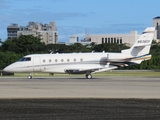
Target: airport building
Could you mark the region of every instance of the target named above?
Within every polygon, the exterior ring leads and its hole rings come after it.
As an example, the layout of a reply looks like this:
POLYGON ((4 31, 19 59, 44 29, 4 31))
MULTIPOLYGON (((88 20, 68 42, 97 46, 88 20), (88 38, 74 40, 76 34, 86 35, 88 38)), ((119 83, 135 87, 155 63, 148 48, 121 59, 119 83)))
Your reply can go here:
POLYGON ((97 44, 108 43, 114 43, 121 44, 125 44, 129 46, 133 45, 133 44, 138 38, 140 35, 136 32, 138 31, 131 31, 131 33, 129 34, 87 34, 84 40, 84 41, 89 42, 93 42, 97 44))
MULTIPOLYGON (((83 41, 84 42, 93 42, 97 44, 108 43, 112 43, 125 44, 129 46, 132 46, 137 39, 138 39, 141 34, 137 34, 139 33, 136 31, 131 31, 130 34, 87 34, 83 41)), ((158 42, 160 42, 160 16, 158 17, 153 18, 153 27, 157 27, 156 28, 154 39, 155 40, 158 42)))
POLYGON ((44 42, 46 44, 56 44, 58 41, 58 35, 57 28, 55 22, 50 22, 49 24, 45 24, 33 22, 29 22, 27 26, 18 26, 18 24, 11 24, 11 25, 7 27, 8 39, 11 39, 19 37, 21 35, 33 35, 37 37, 41 38, 42 42, 44 42))
POLYGON ((160 16, 153 18, 153 26, 156 27, 156 34, 155 34, 158 42, 160 42, 160 16))

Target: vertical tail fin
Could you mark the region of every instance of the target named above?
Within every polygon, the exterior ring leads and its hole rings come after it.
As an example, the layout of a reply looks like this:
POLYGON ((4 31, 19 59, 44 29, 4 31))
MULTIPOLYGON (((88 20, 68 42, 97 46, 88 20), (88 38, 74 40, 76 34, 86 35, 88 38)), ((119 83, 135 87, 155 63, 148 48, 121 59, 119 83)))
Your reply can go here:
POLYGON ((155 27, 149 27, 147 28, 146 28, 144 32, 142 34, 136 41, 131 48, 126 50, 125 50, 120 51, 125 54, 129 54, 133 56, 139 56, 149 54, 150 49, 152 41, 154 37, 155 29, 155 27))

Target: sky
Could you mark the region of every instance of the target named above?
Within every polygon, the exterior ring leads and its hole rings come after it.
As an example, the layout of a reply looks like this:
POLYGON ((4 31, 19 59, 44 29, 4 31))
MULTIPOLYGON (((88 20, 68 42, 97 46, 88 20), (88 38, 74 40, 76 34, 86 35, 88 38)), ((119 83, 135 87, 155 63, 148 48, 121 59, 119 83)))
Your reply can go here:
POLYGON ((160 0, 0 0, 0 38, 3 42, 7 39, 7 26, 11 25, 12 23, 16 23, 20 26, 27 26, 30 21, 36 22, 44 24, 49 24, 49 22, 55 22, 57 27, 58 33, 58 42, 69 42, 69 37, 72 35, 78 35, 81 41, 86 35, 86 31, 89 31, 89 34, 113 34, 111 33, 120 34, 126 34, 132 31, 136 30, 140 34, 147 27, 153 26, 153 18, 159 16, 160 16, 160 0))

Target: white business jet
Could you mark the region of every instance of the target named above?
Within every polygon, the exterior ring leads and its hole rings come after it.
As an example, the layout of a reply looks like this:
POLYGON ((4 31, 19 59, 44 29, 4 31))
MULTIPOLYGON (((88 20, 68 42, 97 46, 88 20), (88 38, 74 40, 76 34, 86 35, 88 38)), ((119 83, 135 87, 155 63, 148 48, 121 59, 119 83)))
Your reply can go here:
POLYGON ((110 53, 106 52, 90 53, 74 53, 54 54, 34 54, 25 56, 18 61, 14 63, 13 63, 5 68, 4 69, 5 72, 19 73, 26 72, 30 73, 28 77, 30 80, 32 77, 32 73, 36 72, 57 73, 78 74, 86 74, 86 79, 91 79, 92 77, 92 73, 95 73, 102 72, 114 69, 121 67, 136 64, 140 64, 143 60, 148 60, 152 57, 149 54, 150 49, 152 41, 154 37, 155 28, 153 27, 148 27, 136 41, 130 49, 122 50, 121 53, 110 53))

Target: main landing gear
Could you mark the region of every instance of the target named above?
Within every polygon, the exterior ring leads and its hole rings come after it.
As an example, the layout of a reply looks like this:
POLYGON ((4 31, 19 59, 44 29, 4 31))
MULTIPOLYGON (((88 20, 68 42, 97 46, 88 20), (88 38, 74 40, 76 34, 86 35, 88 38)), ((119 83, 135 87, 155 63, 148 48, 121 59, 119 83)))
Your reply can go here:
POLYGON ((92 75, 89 73, 90 74, 86 74, 86 78, 88 79, 92 79, 92 75))
POLYGON ((30 74, 26 77, 29 79, 32 79, 32 74, 30 74))
MULTIPOLYGON (((92 77, 91 73, 86 73, 86 78, 88 79, 92 79, 92 77)), ((26 77, 29 79, 32 79, 32 74, 30 74, 26 77)))

